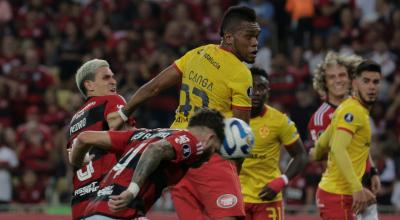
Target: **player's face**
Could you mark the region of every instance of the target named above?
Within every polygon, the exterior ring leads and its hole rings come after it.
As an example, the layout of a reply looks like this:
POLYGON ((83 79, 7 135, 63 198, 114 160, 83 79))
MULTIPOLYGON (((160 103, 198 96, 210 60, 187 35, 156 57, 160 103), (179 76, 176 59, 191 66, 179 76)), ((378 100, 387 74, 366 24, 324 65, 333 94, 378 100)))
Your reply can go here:
POLYGON ((114 77, 114 75, 110 68, 106 67, 101 67, 96 70, 95 78, 94 81, 87 81, 89 82, 88 91, 90 91, 94 96, 98 96, 111 95, 116 94, 116 81, 114 77))
POLYGON ((257 110, 259 110, 264 104, 268 97, 269 87, 269 83, 267 79, 263 76, 257 75, 253 75, 253 86, 252 105, 252 109, 257 110))
POLYGON ((242 61, 249 63, 254 63, 256 58, 258 42, 257 38, 261 30, 258 23, 254 23, 242 21, 233 34, 232 50, 234 54, 242 61))
POLYGON ((201 138, 199 138, 203 146, 203 154, 202 154, 197 162, 191 164, 191 167, 195 168, 200 167, 203 163, 208 161, 214 153, 218 153, 219 152, 219 148, 221 145, 222 144, 216 136, 216 135, 210 132, 206 135, 205 135, 201 138))
POLYGON ((328 92, 328 97, 331 97, 342 98, 349 94, 350 86, 350 79, 347 70, 344 66, 340 65, 335 65, 327 68, 325 72, 325 80, 328 92))
POLYGON ((381 75, 379 72, 367 71, 363 71, 360 76, 353 80, 353 86, 356 94, 361 100, 364 104, 368 105, 372 105, 376 100, 378 95, 379 89, 379 84, 381 79, 381 75))

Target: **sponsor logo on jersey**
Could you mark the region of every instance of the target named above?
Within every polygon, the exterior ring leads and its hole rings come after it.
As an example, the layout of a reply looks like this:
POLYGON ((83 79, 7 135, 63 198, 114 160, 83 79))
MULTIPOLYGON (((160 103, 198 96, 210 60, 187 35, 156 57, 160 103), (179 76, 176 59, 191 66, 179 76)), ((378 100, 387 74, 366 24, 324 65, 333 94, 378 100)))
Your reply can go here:
POLYGON ((183 156, 185 159, 189 157, 191 154, 191 150, 189 145, 185 144, 182 146, 182 152, 183 156))
POLYGON ((178 144, 182 144, 181 145, 189 142, 189 138, 185 135, 180 135, 179 137, 175 138, 175 142, 178 144))
POLYGON ((217 206, 221 208, 229 208, 233 207, 237 204, 238 200, 236 196, 232 194, 224 194, 220 196, 219 196, 216 202, 217 206))
POLYGON ((254 93, 253 91, 253 87, 250 86, 247 90, 247 95, 250 97, 252 97, 254 93))
POLYGON ((107 196, 112 194, 114 185, 109 185, 111 186, 108 186, 102 189, 97 192, 97 196, 107 196))
POLYGON ((77 189, 77 190, 74 191, 74 196, 83 196, 90 193, 95 192, 98 190, 99 186, 98 187, 98 182, 96 181, 91 183, 90 184, 77 189))

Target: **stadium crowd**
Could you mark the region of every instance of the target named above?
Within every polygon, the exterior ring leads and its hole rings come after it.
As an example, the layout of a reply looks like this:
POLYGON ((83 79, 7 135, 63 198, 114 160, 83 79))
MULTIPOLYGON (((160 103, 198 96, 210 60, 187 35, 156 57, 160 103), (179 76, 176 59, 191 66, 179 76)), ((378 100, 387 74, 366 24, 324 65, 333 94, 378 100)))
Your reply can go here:
MULTIPOLYGON (((234 0, 61 0, 0 0, 0 204, 68 204, 70 200, 70 180, 71 172, 66 164, 66 138, 68 123, 83 101, 75 85, 75 72, 83 62, 93 58, 100 58, 109 61, 118 82, 118 92, 127 99, 142 85, 188 50, 207 42, 219 44, 219 21, 224 10, 232 4, 245 4, 255 9, 262 31, 259 38, 259 48, 255 65, 267 71, 271 82, 271 95, 269 104, 287 113, 296 124, 303 142, 311 146, 307 123, 322 101, 311 85, 313 72, 329 50, 347 55, 354 54, 371 59, 381 65, 384 78, 378 101, 372 109, 373 141, 370 151, 380 173, 382 189, 377 198, 378 204, 391 206, 400 213, 400 115, 400 5, 396 0, 309 0, 305 1, 255 0, 240 1, 234 0)), ((178 88, 172 88, 153 99, 135 113, 137 127, 170 127, 178 101, 178 88)), ((294 179, 286 190, 285 198, 288 204, 305 205, 314 205, 314 193, 322 172, 319 166, 309 166, 302 174, 294 179)))

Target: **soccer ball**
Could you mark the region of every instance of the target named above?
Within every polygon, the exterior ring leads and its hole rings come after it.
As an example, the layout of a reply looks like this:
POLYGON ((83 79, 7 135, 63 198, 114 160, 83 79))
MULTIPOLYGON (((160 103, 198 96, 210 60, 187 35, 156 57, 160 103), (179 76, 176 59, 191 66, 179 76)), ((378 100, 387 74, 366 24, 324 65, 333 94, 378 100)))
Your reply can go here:
POLYGON ((220 152, 221 156, 227 159, 236 159, 245 157, 249 155, 254 143, 254 136, 249 125, 241 119, 235 118, 228 118, 224 120, 225 126, 225 138, 221 147, 220 152))

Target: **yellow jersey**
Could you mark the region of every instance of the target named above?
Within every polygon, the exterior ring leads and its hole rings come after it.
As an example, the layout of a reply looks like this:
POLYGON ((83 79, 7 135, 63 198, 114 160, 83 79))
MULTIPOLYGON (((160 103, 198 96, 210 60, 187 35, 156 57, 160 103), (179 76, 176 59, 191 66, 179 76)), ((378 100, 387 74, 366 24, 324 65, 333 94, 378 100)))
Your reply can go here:
MULTIPOLYGON (((267 201, 262 201, 258 196, 264 186, 277 177, 281 175, 279 164, 281 145, 289 147, 300 138, 294 123, 287 116, 276 109, 267 105, 265 106, 265 110, 261 115, 254 118, 251 118, 250 123, 255 139, 255 143, 251 152, 251 155, 244 160, 240 173, 240 180, 245 203, 264 203, 267 201)), ((282 200, 282 195, 280 192, 273 200, 267 202, 272 202, 282 200)))
MULTIPOLYGON (((330 140, 334 136, 334 132, 340 129, 348 132, 352 134, 352 140, 346 150, 352 163, 353 168, 358 179, 361 182, 362 177, 365 172, 366 166, 365 162, 368 157, 371 140, 371 132, 369 112, 367 108, 361 104, 357 98, 351 97, 342 102, 334 113, 330 126, 334 126, 329 131, 330 140)), ((352 191, 350 185, 343 176, 331 154, 329 151, 326 171, 323 174, 319 187, 325 191, 336 194, 351 195, 352 191)), ((329 145, 333 145, 331 141, 329 145)))
POLYGON ((195 111, 200 108, 206 107, 218 110, 226 117, 232 117, 232 108, 241 108, 250 110, 251 108, 252 77, 250 71, 245 64, 240 61, 233 53, 223 49, 218 45, 211 44, 196 48, 188 52, 174 63, 175 67, 182 75, 182 79, 179 104, 175 116, 175 120, 171 127, 176 128, 186 128, 188 120, 195 111))

